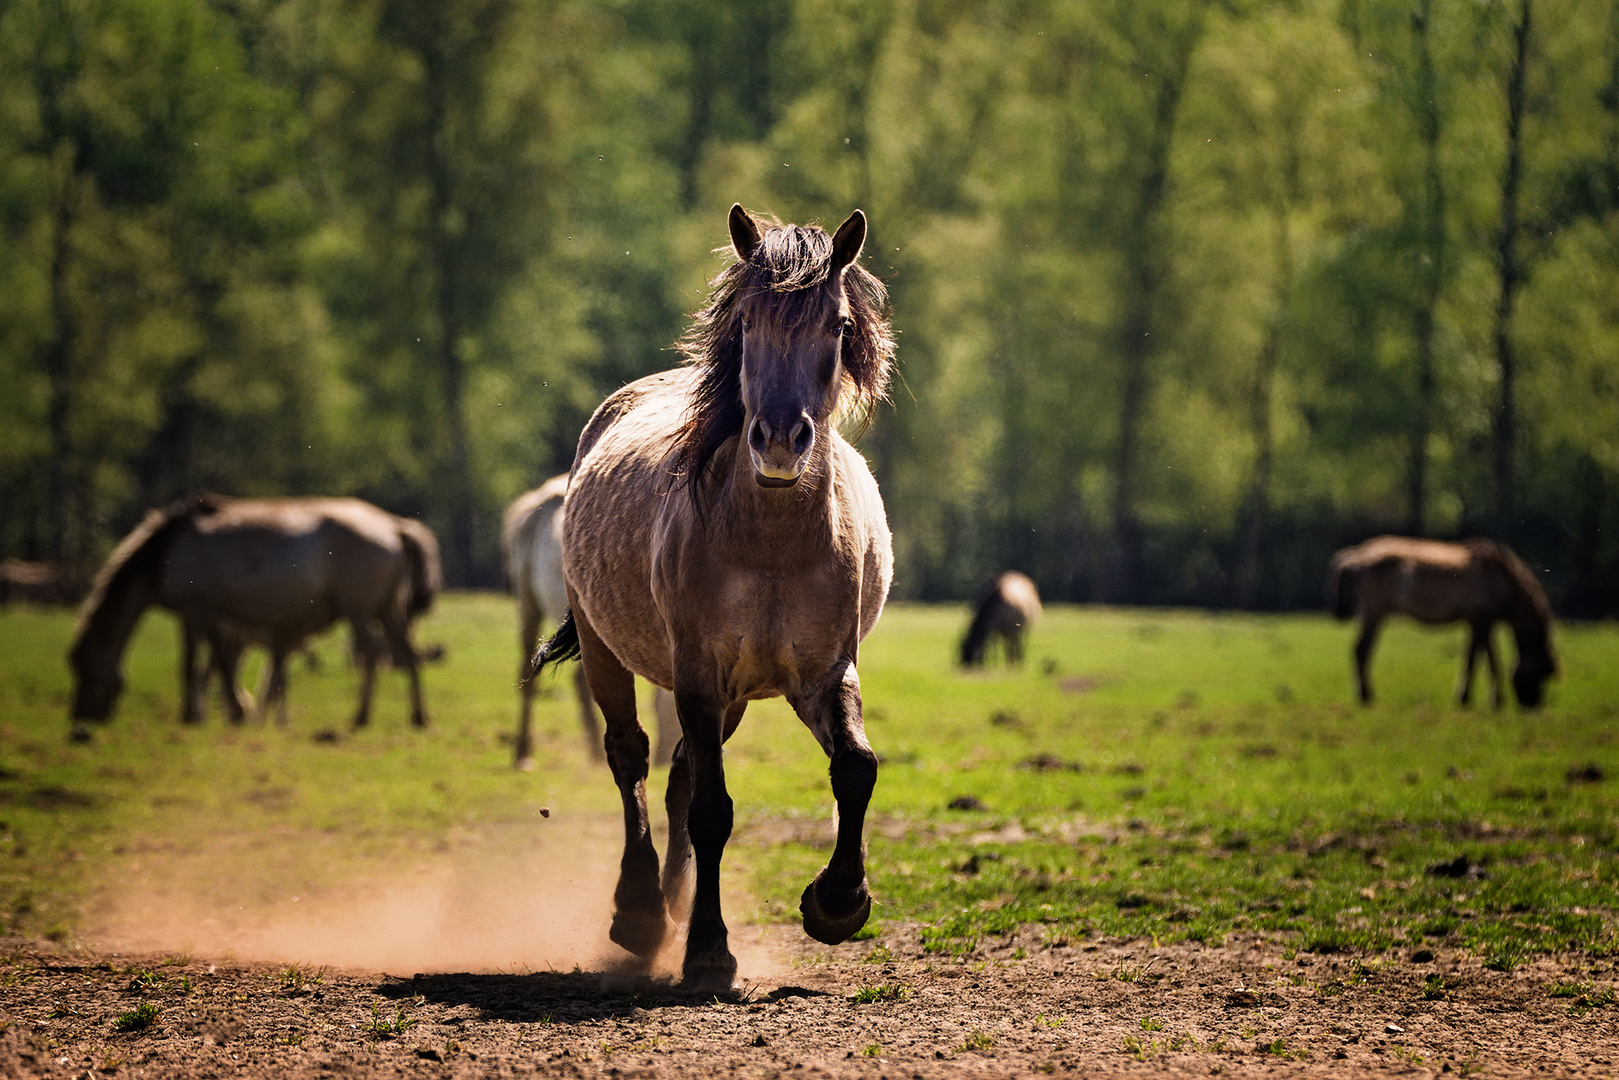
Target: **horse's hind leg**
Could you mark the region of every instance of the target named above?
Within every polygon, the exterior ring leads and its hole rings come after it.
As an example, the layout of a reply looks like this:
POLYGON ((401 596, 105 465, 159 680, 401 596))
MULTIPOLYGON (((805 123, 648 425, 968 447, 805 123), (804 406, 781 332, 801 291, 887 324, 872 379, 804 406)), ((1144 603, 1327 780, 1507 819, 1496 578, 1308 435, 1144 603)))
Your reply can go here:
POLYGON ((599 762, 605 760, 602 726, 598 720, 594 698, 584 667, 580 665, 575 672, 575 690, 581 721, 581 727, 589 756, 592 761, 599 762))
POLYGON ((369 721, 375 677, 375 672, 379 654, 379 643, 365 618, 353 618, 351 622, 351 643, 358 653, 361 669, 361 678, 357 710, 351 725, 356 729, 366 726, 369 721))
POLYGON ((519 669, 520 713, 515 745, 515 764, 518 769, 526 771, 534 767, 531 727, 532 706, 536 680, 528 677, 528 669, 538 643, 540 612, 527 593, 525 585, 518 584, 520 614, 519 639, 521 657, 519 669))
POLYGON ((238 676, 242 645, 225 634, 210 631, 208 637, 213 665, 219 677, 228 720, 234 724, 242 724, 254 707, 253 698, 239 685, 238 676))
POLYGON ((658 857, 651 836, 645 786, 648 770, 649 742, 637 719, 633 675, 617 659, 574 605, 574 622, 579 636, 585 674, 606 723, 605 745, 607 759, 620 792, 624 811, 625 839, 619 878, 614 895, 615 911, 609 935, 613 941, 641 958, 652 958, 663 944, 668 927, 659 879, 658 857))
POLYGON ((814 694, 793 705, 829 756, 831 784, 838 812, 836 845, 829 861, 804 892, 800 903, 806 933, 828 945, 846 941, 867 922, 871 905, 864 864, 863 824, 879 765, 864 733, 859 679, 852 663, 833 671, 833 679, 814 694))
POLYGON ((1368 671, 1371 656, 1375 647, 1380 627, 1380 619, 1368 618, 1363 620, 1361 632, 1354 649, 1356 682, 1358 698, 1364 704, 1370 704, 1374 698, 1368 671))
POLYGON ((412 708, 411 722, 414 727, 422 728, 428 725, 420 683, 419 658, 410 640, 409 633, 409 620, 403 613, 395 611, 387 614, 382 620, 383 631, 394 665, 405 670, 409 679, 412 708))

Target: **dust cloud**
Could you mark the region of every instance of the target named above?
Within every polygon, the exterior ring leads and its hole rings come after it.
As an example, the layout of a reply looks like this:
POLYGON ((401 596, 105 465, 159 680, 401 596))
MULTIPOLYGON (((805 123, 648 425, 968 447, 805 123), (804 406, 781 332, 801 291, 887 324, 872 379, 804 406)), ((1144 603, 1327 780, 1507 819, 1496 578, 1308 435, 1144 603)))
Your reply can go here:
MULTIPOLYGON (((463 828, 426 852, 417 850, 395 859, 335 851, 332 840, 313 835, 219 837, 156 845, 121 855, 91 910, 83 943, 102 953, 171 954, 405 974, 419 972, 516 972, 575 969, 627 975, 634 959, 607 939, 622 839, 617 815, 600 820, 463 828)), ((760 928, 738 926, 733 914, 733 947, 749 982, 773 976, 785 967, 760 928)), ((684 937, 675 934, 649 972, 656 977, 677 977, 684 937)), ((728 914, 749 906, 733 880, 726 880, 728 914)))

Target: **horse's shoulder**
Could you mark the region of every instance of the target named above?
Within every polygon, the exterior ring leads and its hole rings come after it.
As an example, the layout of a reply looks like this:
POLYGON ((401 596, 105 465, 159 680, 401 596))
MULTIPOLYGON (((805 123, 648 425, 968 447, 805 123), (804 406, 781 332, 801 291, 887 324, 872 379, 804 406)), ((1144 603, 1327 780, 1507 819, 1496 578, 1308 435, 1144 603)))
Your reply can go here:
POLYGON ((677 368, 649 375, 625 385, 604 400, 587 423, 580 436, 574 463, 575 470, 607 432, 624 418, 646 404, 667 400, 683 411, 695 373, 692 368, 677 368))

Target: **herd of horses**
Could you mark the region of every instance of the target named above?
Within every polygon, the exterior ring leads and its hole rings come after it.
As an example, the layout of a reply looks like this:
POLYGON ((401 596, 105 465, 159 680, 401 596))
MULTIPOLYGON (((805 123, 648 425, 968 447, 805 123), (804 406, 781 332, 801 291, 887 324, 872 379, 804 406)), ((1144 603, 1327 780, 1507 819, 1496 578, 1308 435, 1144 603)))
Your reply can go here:
MULTIPOLYGON (((754 217, 737 204, 729 211, 730 259, 679 344, 686 365, 630 383, 604 400, 583 430, 572 470, 517 499, 504 517, 507 569, 517 601, 521 658, 517 764, 532 763, 531 700, 542 668, 576 658, 580 720, 593 753, 604 754, 621 797, 625 833, 610 937, 634 955, 651 959, 686 918, 683 983, 703 990, 729 988, 736 969, 721 911, 719 869, 734 818, 721 750, 755 699, 783 696, 826 753, 836 810, 834 850, 801 897, 804 930, 829 945, 850 939, 870 916, 862 827, 879 766, 864 730, 858 652, 885 604, 893 569, 889 528, 874 477, 838 427, 858 423, 886 396, 895 351, 883 284, 859 264, 868 224, 858 209, 833 232, 754 217), (637 716, 636 675, 656 685, 660 753, 668 762, 668 842, 661 862, 652 838, 646 788, 653 747, 637 716)), ((262 645, 271 657, 259 707, 286 714, 286 658, 337 621, 350 625, 362 674, 356 725, 367 722, 375 665, 387 655, 410 676, 413 723, 427 723, 409 624, 431 605, 441 583, 437 546, 426 527, 354 499, 238 500, 207 496, 153 511, 120 543, 93 583, 71 652, 74 724, 107 719, 122 687, 121 657, 140 614, 153 603, 175 612, 182 626, 182 719, 201 719, 210 671, 220 678, 230 718, 240 721, 252 702, 236 684, 243 649, 262 645)), ((1337 553, 1330 586, 1335 613, 1363 619, 1355 654, 1358 696, 1372 700, 1366 670, 1381 621, 1399 611, 1427 622, 1467 621, 1473 631, 1459 697, 1468 701, 1477 654, 1485 653, 1499 705, 1502 679, 1489 631, 1504 620, 1518 640, 1513 686, 1522 705, 1537 706, 1556 667, 1547 600, 1530 571, 1505 547, 1482 540, 1453 544, 1385 537, 1337 553)), ((985 586, 959 651, 963 667, 982 665, 994 640, 1016 665, 1041 602, 1030 578, 1010 571, 985 586)))

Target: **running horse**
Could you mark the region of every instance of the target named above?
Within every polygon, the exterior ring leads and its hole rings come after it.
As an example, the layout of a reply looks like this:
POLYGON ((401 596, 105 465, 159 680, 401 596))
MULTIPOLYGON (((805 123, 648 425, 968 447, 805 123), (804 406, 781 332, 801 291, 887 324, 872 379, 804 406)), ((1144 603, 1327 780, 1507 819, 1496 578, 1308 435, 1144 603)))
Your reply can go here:
POLYGON ((1511 680, 1520 705, 1535 709, 1543 702, 1544 683, 1559 670, 1551 641, 1553 616, 1545 594, 1527 566, 1507 546, 1480 538, 1454 543, 1384 535, 1336 552, 1331 564, 1329 595, 1336 618, 1347 619, 1359 612, 1362 628, 1354 649, 1357 694, 1364 704, 1374 699, 1367 670, 1382 621, 1390 614, 1405 613, 1426 624, 1467 621, 1471 632, 1458 692, 1458 703, 1469 704, 1477 656, 1483 652, 1490 669, 1493 706, 1500 707, 1503 697, 1501 670, 1492 638, 1494 624, 1505 621, 1512 629, 1519 655, 1511 680))
POLYGON ((606 723, 606 754, 622 798, 626 833, 610 937, 649 962, 685 907, 687 872, 696 861, 681 982, 690 989, 728 989, 737 971, 721 909, 719 868, 734 819, 721 750, 752 700, 783 695, 828 756, 837 816, 835 848, 800 900, 804 929, 823 944, 845 942, 866 923, 871 905, 864 865, 863 823, 879 765, 864 731, 857 664, 859 645, 878 620, 892 576, 891 540, 877 486, 864 460, 834 428, 840 416, 865 413, 885 397, 894 351, 882 283, 856 263, 866 236, 866 218, 858 209, 831 236, 819 228, 757 220, 736 204, 728 217, 734 259, 711 283, 712 293, 679 342, 689 365, 630 383, 603 402, 581 435, 567 497, 564 556, 571 615, 536 655, 533 668, 578 655, 606 723), (633 674, 673 691, 682 736, 673 757, 666 795, 670 836, 661 878, 647 813, 648 738, 637 721, 633 674))
POLYGON ((286 723, 285 660, 311 636, 341 619, 349 622, 363 669, 355 727, 368 722, 375 668, 385 647, 396 665, 407 669, 411 685, 413 723, 425 726, 416 652, 409 641, 408 620, 428 609, 442 584, 437 540, 425 526, 353 498, 238 500, 205 494, 153 511, 118 545, 98 575, 84 605, 69 659, 76 678, 71 714, 77 738, 87 736, 83 721, 106 721, 123 687, 121 659, 140 617, 153 603, 177 613, 182 626, 182 721, 199 722, 205 709, 208 670, 198 664, 200 646, 209 645, 211 667, 221 677, 229 720, 240 723, 254 703, 236 683, 241 653, 251 643, 266 646, 272 655, 260 708, 279 703, 279 719, 286 723))
POLYGON ((1024 639, 1029 626, 1043 613, 1038 591, 1031 579, 1018 571, 1009 571, 999 575, 981 589, 975 604, 974 615, 960 645, 960 663, 965 668, 984 666, 992 637, 1002 640, 1007 665, 1015 667, 1022 664, 1024 653, 1024 639))

